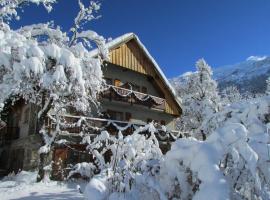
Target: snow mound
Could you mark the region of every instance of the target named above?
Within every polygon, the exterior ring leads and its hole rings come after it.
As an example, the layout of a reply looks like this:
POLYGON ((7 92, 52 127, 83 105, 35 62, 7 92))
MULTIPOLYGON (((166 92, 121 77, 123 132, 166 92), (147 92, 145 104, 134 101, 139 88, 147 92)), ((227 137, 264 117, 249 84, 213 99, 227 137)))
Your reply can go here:
POLYGON ((102 174, 92 178, 88 185, 86 187, 84 194, 85 198, 90 200, 92 199, 99 200, 103 200, 107 197, 109 190, 108 192, 107 180, 107 176, 102 174))
POLYGON ((12 173, 2 179, 2 181, 13 181, 17 183, 27 183, 25 184, 35 183, 37 178, 37 173, 36 171, 32 172, 28 171, 20 171, 20 172, 16 174, 12 173))

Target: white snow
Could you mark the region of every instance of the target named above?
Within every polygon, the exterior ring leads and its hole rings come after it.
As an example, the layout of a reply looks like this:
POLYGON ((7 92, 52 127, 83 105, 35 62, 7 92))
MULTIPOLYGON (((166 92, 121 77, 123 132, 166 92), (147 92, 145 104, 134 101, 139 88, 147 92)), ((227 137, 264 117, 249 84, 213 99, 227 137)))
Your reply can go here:
POLYGON ((246 59, 248 61, 261 61, 267 58, 267 56, 251 56, 246 59))
POLYGON ((76 182, 59 182, 53 181, 36 183, 37 172, 30 172, 22 171, 16 175, 11 175, 0 180, 0 188, 1 200, 30 200, 45 199, 66 200, 70 199, 75 200, 82 200, 84 199, 83 195, 77 190, 79 184, 83 191, 86 183, 86 182, 82 181, 76 182))
POLYGON ((93 178, 92 178, 88 185, 87 185, 85 190, 84 195, 86 198, 86 199, 91 200, 91 199, 96 200, 104 200, 108 194, 109 193, 107 183, 107 176, 102 174, 97 176, 93 178))
MULTIPOLYGON (((192 170, 192 171, 197 173, 198 177, 202 182, 199 187, 199 190, 192 199, 197 200, 225 200, 229 199, 229 186, 222 173, 219 169, 218 164, 221 156, 211 144, 204 142, 197 141, 196 139, 189 138, 187 139, 181 139, 175 142, 172 147, 170 151, 166 154, 165 159, 163 172, 163 176, 167 175, 172 178, 177 177, 178 181, 183 182, 181 173, 183 173, 180 168, 176 167, 182 161, 184 165, 192 170), (211 196, 208 195, 211 193, 211 196)), ((184 199, 188 198, 188 193, 183 189, 182 198, 184 199)), ((163 181, 167 179, 161 179, 161 181, 164 185, 169 184, 163 181)))

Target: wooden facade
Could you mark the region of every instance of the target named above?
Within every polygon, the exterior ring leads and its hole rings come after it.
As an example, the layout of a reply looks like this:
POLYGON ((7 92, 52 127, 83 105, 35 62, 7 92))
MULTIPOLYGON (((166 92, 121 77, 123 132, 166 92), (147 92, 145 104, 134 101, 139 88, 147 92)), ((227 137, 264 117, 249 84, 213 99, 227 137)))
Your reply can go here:
POLYGON ((148 76, 153 78, 154 84, 156 84, 158 88, 160 88, 166 100, 165 105, 165 112, 172 115, 179 116, 181 115, 181 109, 175 99, 174 95, 170 91, 170 90, 166 84, 162 79, 160 74, 152 62, 147 56, 135 39, 131 39, 130 41, 124 42, 118 46, 114 47, 115 48, 110 49, 110 62, 114 64, 137 72, 148 76))

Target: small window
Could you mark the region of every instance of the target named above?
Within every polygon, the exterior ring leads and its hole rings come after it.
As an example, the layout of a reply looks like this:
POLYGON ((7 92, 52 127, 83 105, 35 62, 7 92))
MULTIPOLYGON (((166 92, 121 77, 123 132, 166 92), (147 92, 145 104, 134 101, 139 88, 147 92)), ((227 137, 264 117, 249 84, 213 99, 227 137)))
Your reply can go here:
POLYGON ((26 108, 24 112, 24 117, 23 115, 24 119, 23 121, 25 124, 28 123, 29 119, 30 109, 28 108, 26 108))
POLYGON ((115 120, 122 121, 123 121, 123 113, 121 112, 116 112, 116 115, 115 120))
POLYGON ((120 112, 109 110, 107 112, 109 116, 110 119, 119 121, 123 121, 124 116, 123 112, 120 112))
POLYGON ((148 118, 147 121, 147 123, 151 123, 153 120, 150 118, 148 118))
POLYGON ((132 86, 129 82, 127 82, 121 86, 124 87, 122 88, 129 89, 130 90, 132 86))
POLYGON ((130 121, 132 117, 132 114, 128 112, 127 111, 125 118, 126 121, 130 121))
POLYGON ((143 86, 142 85, 141 91, 142 93, 147 94, 147 88, 143 86))
POLYGON ((161 119, 160 124, 164 126, 166 125, 166 122, 163 120, 162 121, 161 119))
POLYGON ((133 84, 132 87, 133 91, 141 92, 140 91, 140 86, 133 84))
POLYGON ((114 86, 119 87, 120 87, 124 84, 120 81, 122 80, 116 79, 114 81, 114 86))

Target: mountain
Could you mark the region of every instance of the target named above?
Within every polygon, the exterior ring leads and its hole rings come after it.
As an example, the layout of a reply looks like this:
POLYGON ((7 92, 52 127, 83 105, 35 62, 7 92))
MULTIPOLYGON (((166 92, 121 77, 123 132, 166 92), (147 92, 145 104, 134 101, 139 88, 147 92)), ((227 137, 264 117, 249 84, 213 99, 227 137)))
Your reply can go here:
MULTIPOLYGON (((224 66, 223 67, 213 68, 213 77, 218 83, 220 90, 228 86, 233 85, 237 86, 241 93, 250 92, 256 94, 260 93, 264 93, 266 88, 266 80, 270 75, 270 56, 259 57, 255 56, 251 56, 245 61, 236 64, 224 66)), ((188 72, 170 80, 173 86, 181 83, 186 80, 186 78, 192 73, 188 72)))
POLYGON ((218 83, 221 89, 230 85, 236 85, 241 92, 245 92, 248 91, 252 93, 264 93, 266 86, 266 80, 270 75, 270 57, 258 57, 252 56, 245 61, 237 64, 225 66, 224 67, 214 68, 213 71, 214 78, 218 83))

